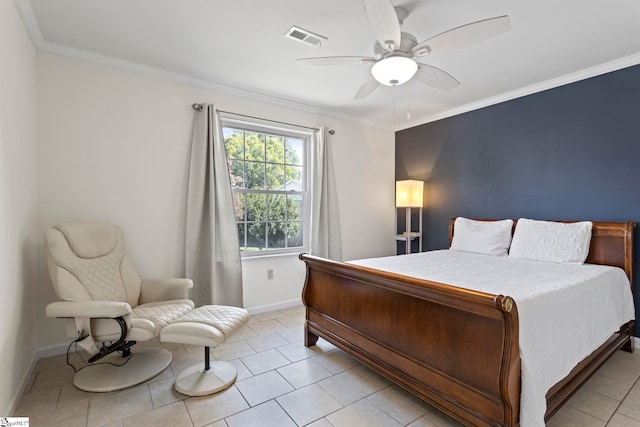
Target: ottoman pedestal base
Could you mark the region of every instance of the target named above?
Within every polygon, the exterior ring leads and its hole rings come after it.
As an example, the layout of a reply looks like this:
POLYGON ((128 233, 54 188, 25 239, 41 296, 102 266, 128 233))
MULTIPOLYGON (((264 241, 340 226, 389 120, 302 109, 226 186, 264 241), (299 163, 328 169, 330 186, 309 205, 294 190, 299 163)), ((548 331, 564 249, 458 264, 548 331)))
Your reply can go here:
POLYGON ((202 396, 212 394, 230 387, 235 381, 237 377, 237 369, 233 364, 223 361, 214 361, 211 365, 209 370, 205 370, 201 365, 195 365, 184 370, 177 378, 175 384, 176 391, 189 396, 202 396))
POLYGON ((233 364, 222 361, 210 362, 210 347, 215 347, 221 344, 229 337, 248 322, 248 314, 246 310, 234 307, 218 306, 202 306, 177 319, 161 331, 160 338, 161 342, 169 342, 192 345, 204 345, 204 364, 196 365, 186 369, 178 375, 175 384, 175 389, 180 393, 191 396, 205 396, 226 389, 234 383, 237 377, 237 369, 233 364))

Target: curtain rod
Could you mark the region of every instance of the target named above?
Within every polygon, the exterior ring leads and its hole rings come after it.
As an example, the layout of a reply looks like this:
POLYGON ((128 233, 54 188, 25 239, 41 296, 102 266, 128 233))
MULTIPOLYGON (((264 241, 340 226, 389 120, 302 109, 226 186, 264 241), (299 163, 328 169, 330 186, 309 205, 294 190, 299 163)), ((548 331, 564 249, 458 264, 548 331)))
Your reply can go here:
MULTIPOLYGON (((219 110, 217 111, 221 113, 225 113, 247 118, 251 118, 270 122, 275 123, 293 126, 318 131, 319 128, 310 127, 279 121, 272 120, 248 115, 231 112, 227 111, 219 110)), ((194 110, 199 111, 203 111, 203 104, 195 103, 191 105, 194 110)), ((336 130, 332 129, 327 132, 331 135, 335 135, 335 131, 336 130)))

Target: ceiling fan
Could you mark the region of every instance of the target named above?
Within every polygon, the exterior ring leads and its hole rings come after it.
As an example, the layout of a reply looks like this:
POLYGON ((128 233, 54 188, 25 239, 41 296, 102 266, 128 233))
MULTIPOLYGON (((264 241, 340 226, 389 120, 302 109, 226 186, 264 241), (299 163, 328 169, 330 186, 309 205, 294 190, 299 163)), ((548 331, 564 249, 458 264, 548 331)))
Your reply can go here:
POLYGON ((475 22, 446 31, 419 43, 414 35, 400 31, 400 27, 408 15, 408 11, 401 7, 394 7, 390 0, 364 0, 365 11, 370 25, 377 40, 373 47, 373 57, 343 56, 304 58, 298 59, 299 63, 310 65, 372 64, 371 74, 354 95, 354 99, 362 99, 368 96, 381 84, 389 86, 401 85, 413 78, 424 84, 443 90, 451 90, 460 84, 454 77, 437 67, 417 62, 416 59, 426 56, 468 46, 489 39, 511 29, 509 17, 504 15, 475 22))

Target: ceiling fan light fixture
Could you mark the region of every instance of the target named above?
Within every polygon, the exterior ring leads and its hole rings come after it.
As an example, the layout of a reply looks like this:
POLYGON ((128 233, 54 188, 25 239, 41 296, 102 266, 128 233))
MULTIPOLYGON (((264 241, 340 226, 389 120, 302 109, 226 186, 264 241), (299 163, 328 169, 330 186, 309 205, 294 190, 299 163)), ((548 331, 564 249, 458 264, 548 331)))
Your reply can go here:
POLYGON ((371 70, 373 77, 381 84, 388 86, 394 86, 403 84, 412 78, 418 70, 418 65, 413 59, 401 56, 391 56, 375 63, 371 70))

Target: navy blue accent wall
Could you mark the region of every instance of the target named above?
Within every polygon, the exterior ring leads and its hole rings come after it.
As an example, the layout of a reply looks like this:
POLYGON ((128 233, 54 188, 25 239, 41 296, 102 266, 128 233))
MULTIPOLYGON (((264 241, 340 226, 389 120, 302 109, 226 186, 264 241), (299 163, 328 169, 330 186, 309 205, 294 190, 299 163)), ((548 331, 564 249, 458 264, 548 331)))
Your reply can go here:
MULTIPOLYGON (((396 179, 418 179, 426 181, 426 201, 424 213, 424 250, 448 248, 448 222, 451 217, 462 216, 481 218, 521 218, 569 220, 635 221, 640 224, 640 66, 635 66, 560 87, 405 130, 396 133, 396 179)), ((634 267, 636 287, 636 312, 640 303, 640 235, 636 229, 634 267)))

